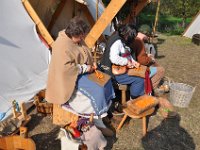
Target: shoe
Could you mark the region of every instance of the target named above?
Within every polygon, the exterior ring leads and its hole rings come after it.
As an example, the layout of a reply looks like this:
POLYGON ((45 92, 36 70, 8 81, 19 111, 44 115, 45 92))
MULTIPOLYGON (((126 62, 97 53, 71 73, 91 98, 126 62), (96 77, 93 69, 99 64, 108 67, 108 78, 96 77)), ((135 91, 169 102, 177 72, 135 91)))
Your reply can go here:
POLYGON ((104 136, 111 137, 114 135, 114 132, 110 129, 106 127, 106 128, 97 127, 102 133, 104 136))
POLYGON ((119 102, 115 102, 114 107, 116 112, 117 111, 119 113, 123 113, 123 107, 119 102))
POLYGON ((86 144, 83 144, 79 145, 79 150, 87 150, 88 149, 86 144))
POLYGON ((156 96, 158 97, 164 94, 165 92, 163 88, 156 88, 153 90, 154 96, 156 96))
POLYGON ((112 124, 111 123, 111 119, 107 116, 103 118, 102 119, 103 123, 106 125, 112 124))

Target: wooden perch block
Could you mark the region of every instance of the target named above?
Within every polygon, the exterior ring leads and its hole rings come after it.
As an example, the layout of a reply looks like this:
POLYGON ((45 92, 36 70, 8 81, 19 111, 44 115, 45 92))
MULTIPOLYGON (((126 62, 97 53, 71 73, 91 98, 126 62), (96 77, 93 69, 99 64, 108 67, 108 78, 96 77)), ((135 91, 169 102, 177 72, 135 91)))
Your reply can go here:
POLYGON ((78 120, 78 116, 74 114, 63 109, 60 105, 54 104, 53 105, 53 124, 54 124, 58 125, 63 126, 70 123, 74 121, 77 121, 78 120))
POLYGON ((127 105, 128 109, 125 108, 125 111, 130 112, 129 114, 134 114, 138 115, 154 107, 158 104, 158 100, 155 97, 147 95, 143 95, 145 96, 141 96, 134 100, 127 102, 127 105))

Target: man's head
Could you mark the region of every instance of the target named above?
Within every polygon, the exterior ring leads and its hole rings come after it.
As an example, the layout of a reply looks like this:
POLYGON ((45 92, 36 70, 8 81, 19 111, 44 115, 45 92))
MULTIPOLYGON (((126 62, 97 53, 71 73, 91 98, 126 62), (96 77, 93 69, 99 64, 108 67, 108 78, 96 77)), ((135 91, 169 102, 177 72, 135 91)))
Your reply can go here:
POLYGON ((137 30, 135 26, 131 24, 128 24, 120 26, 118 30, 119 34, 120 37, 124 40, 127 45, 130 45, 133 41, 137 35, 137 30))
POLYGON ((65 30, 66 35, 70 38, 75 42, 79 42, 84 39, 89 30, 89 27, 86 22, 79 17, 74 17, 74 18, 70 20, 65 30))

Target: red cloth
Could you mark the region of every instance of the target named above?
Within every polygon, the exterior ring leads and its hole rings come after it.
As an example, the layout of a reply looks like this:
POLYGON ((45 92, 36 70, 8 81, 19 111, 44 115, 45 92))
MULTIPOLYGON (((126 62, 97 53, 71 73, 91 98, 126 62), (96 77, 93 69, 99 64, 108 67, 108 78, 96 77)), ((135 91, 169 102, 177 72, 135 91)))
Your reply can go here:
POLYGON ((148 68, 145 73, 145 78, 144 82, 145 90, 145 94, 146 94, 150 95, 152 92, 152 86, 151 81, 149 76, 150 72, 149 68, 148 68))

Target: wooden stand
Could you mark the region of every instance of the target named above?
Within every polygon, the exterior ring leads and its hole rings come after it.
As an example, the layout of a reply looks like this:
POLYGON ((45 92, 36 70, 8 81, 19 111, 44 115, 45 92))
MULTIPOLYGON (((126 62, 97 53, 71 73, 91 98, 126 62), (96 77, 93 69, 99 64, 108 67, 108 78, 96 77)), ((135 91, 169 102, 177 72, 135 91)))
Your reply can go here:
POLYGON ((117 128, 117 132, 120 130, 123 124, 127 118, 128 116, 134 119, 141 119, 142 117, 142 123, 143 121, 142 126, 143 132, 143 136, 145 136, 147 131, 146 116, 150 115, 154 112, 155 108, 154 107, 150 109, 146 110, 146 111, 138 115, 133 112, 130 107, 126 107, 128 108, 123 109, 123 111, 125 114, 120 123, 118 127, 117 128))
MULTIPOLYGON (((27 115, 27 114, 24 102, 20 104, 20 110, 21 108, 20 112, 16 111, 16 105, 13 105, 13 109, 12 107, 13 113, 13 117, 14 119, 18 119, 20 123, 21 122, 23 123, 19 126, 23 127, 30 121, 31 117, 32 116, 27 115)), ((13 131, 11 135, 13 135, 19 132, 19 128, 17 128, 14 132, 13 131)))
POLYGON ((127 99, 126 93, 128 89, 128 85, 127 85, 118 84, 114 85, 114 88, 121 91, 121 104, 124 105, 126 104, 126 97, 127 99))
POLYGON ((5 150, 12 150, 16 149, 27 150, 36 150, 36 146, 33 140, 29 138, 25 138, 27 137, 27 128, 23 127, 21 127, 20 130, 20 136, 15 135, 13 136, 8 136, 0 138, 0 149, 5 150))
POLYGON ((74 121, 77 121, 78 120, 78 116, 74 114, 63 109, 60 105, 54 104, 53 105, 53 124, 54 124, 58 125, 63 126, 70 123, 74 121))
POLYGON ((45 102, 47 101, 43 102, 42 101, 44 100, 45 96, 45 90, 40 91, 37 95, 34 96, 34 104, 36 105, 37 111, 37 112, 45 114, 51 114, 52 116, 53 112, 53 104, 51 103, 45 102))

